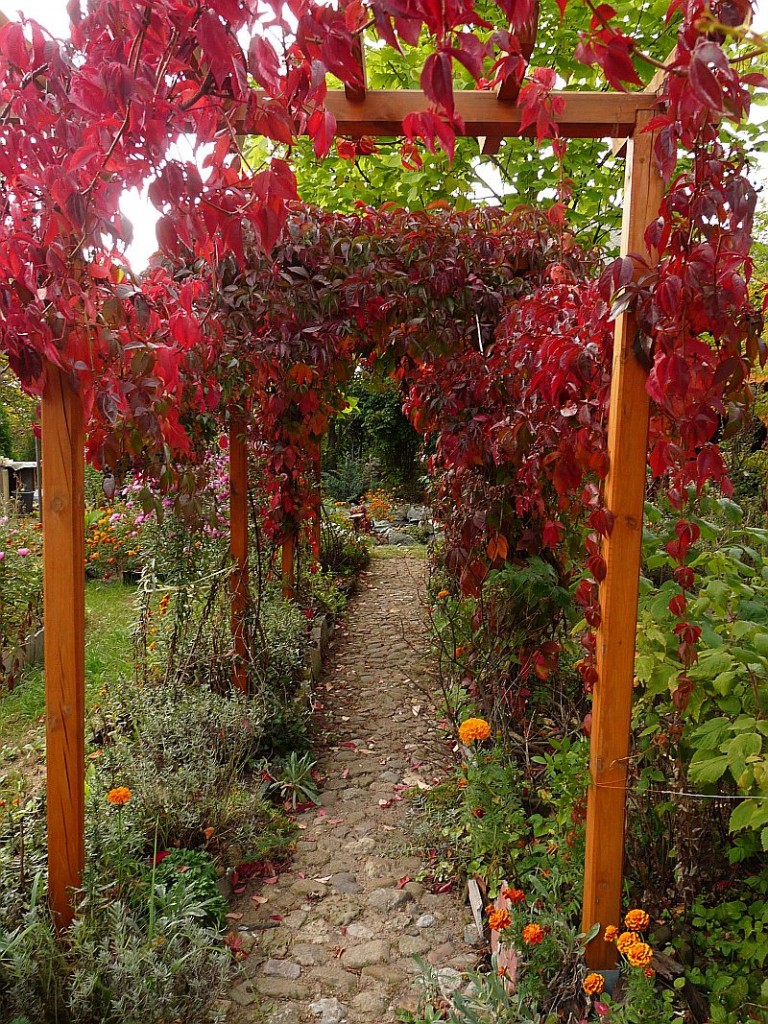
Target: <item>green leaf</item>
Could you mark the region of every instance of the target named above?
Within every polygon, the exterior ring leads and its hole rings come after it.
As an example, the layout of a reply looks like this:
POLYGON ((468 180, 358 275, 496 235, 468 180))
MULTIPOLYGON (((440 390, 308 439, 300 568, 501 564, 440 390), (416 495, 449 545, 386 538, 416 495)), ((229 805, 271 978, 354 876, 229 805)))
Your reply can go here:
POLYGON ((768 799, 747 799, 738 804, 730 816, 729 831, 734 832, 747 828, 756 829, 768 823, 768 799))
POLYGON ((711 756, 707 751, 696 751, 689 766, 688 773, 690 779, 698 783, 707 784, 715 782, 721 778, 728 767, 728 758, 724 755, 711 756))

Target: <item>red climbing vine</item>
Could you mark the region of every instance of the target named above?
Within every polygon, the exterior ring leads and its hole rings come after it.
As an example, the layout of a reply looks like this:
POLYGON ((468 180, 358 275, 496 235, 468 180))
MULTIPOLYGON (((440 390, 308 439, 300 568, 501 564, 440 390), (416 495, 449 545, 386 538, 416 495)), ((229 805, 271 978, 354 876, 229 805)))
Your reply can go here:
MULTIPOLYGON (((430 39, 420 78, 431 107, 403 124, 410 160, 415 139, 450 153, 463 126, 454 103, 454 65, 489 86, 514 69, 524 125, 535 125, 538 139, 558 134, 554 69, 525 67, 518 34, 534 18, 535 0, 498 3, 503 28, 491 25, 469 0, 432 4, 422 0, 359 0, 336 7, 306 0, 257 5, 241 0, 144 0, 129 4, 71 1, 72 40, 61 44, 31 20, 0 28, 0 347, 27 389, 39 394, 49 361, 64 368, 82 393, 90 423, 90 453, 98 463, 143 462, 164 487, 192 500, 198 483, 193 455, 219 429, 228 406, 259 409, 258 437, 269 444, 273 519, 300 518, 309 500, 308 465, 358 357, 382 356, 410 389, 409 409, 422 430, 437 431, 442 493, 464 503, 450 526, 456 570, 469 590, 490 566, 523 551, 567 547, 563 511, 577 504, 588 524, 588 576, 578 590, 591 624, 597 622, 596 587, 604 570, 598 542, 612 527, 598 495, 606 467, 604 432, 611 314, 632 304, 638 315, 637 353, 647 362, 653 409, 651 468, 680 508, 688 486, 729 485, 716 437, 737 427, 749 403, 748 367, 765 359, 760 317, 748 299, 755 197, 744 158, 722 127, 748 115, 751 89, 767 84, 729 47, 729 34, 751 15, 748 0, 671 0, 666 18, 678 23, 677 48, 663 75, 654 130, 656 161, 670 188, 645 240, 660 256, 654 270, 639 253, 608 265, 595 288, 574 240, 560 230, 565 205, 552 207, 553 238, 535 218, 504 221, 489 213, 470 219, 365 211, 349 219, 290 216, 297 185, 288 161, 274 157, 252 168, 239 150, 238 135, 249 131, 286 145, 306 131, 320 157, 329 152, 337 127, 326 103, 329 73, 352 87, 361 84, 357 53, 363 32, 399 49, 430 39), (139 282, 123 257, 131 230, 118 205, 125 189, 145 186, 162 215, 156 232, 163 256, 139 282), (183 136, 191 139, 198 155, 185 161, 174 147, 183 136)), ((645 57, 613 7, 586 2, 592 15, 574 56, 598 67, 613 87, 638 86, 645 57)), ((695 640, 680 624, 687 659, 695 640)), ((582 669, 588 684, 595 670, 588 655, 582 669)), ((566 18, 576 1, 557 0, 566 18)))

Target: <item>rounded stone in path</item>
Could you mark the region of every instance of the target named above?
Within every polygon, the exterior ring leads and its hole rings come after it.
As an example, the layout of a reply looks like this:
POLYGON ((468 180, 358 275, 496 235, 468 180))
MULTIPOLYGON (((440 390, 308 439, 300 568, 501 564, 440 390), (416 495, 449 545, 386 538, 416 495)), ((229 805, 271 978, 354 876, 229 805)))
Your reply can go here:
POLYGON ((450 763, 435 726, 435 709, 430 706, 424 620, 420 598, 424 577, 424 561, 405 556, 394 559, 374 559, 336 634, 333 655, 319 684, 325 717, 316 752, 324 781, 322 804, 297 815, 300 833, 293 864, 273 885, 260 887, 255 881, 234 909, 243 913, 241 934, 250 951, 225 1003, 227 1024, 391 1024, 398 1006, 415 1007, 421 989, 416 955, 432 963, 444 995, 462 986, 479 953, 471 913, 453 893, 431 894, 416 879, 422 863, 411 855, 402 785, 428 789, 450 763))

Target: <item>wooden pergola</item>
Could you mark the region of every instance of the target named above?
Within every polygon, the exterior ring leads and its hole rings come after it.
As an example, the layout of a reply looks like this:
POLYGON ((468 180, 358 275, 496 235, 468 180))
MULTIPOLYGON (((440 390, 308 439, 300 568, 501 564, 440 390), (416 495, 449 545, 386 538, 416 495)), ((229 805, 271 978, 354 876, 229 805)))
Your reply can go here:
MULTIPOLYGON (((614 528, 603 549, 608 571, 600 589, 602 620, 597 639, 599 681, 594 688, 582 928, 619 923, 622 895, 626 796, 649 422, 647 375, 632 351, 637 328, 633 312, 624 312, 616 319, 608 437, 610 467, 605 486, 605 504, 614 516, 614 528)), ((49 873, 50 901, 60 927, 73 918, 71 892, 80 886, 84 864, 84 423, 81 403, 59 369, 49 364, 42 403, 45 651, 49 873)), ((638 254, 653 266, 658 254, 645 250, 645 227, 658 215, 664 185, 652 161, 655 133, 644 130, 658 103, 659 78, 646 91, 631 94, 615 92, 558 92, 564 108, 557 121, 560 137, 627 140, 621 255, 638 254)), ((430 108, 424 94, 414 91, 370 91, 363 85, 330 92, 326 105, 336 118, 339 135, 397 137, 405 115, 430 108)), ((237 654, 245 656, 244 612, 247 606, 248 560, 247 459, 242 418, 230 423, 230 549, 234 565, 231 583, 233 633, 237 654)), ((467 136, 479 138, 482 152, 494 152, 503 138, 518 137, 521 121, 517 83, 509 79, 492 92, 457 92, 456 111, 464 119, 467 136)), ((598 937, 587 948, 589 966, 602 970, 615 967, 616 949, 598 937)), ((287 544, 283 566, 288 585, 293 573, 293 550, 287 544)), ((524 42, 528 58, 536 35, 534 26, 524 42)), ((235 686, 245 689, 244 671, 235 669, 235 686)), ((247 134, 248 124, 235 118, 235 131, 247 134)))

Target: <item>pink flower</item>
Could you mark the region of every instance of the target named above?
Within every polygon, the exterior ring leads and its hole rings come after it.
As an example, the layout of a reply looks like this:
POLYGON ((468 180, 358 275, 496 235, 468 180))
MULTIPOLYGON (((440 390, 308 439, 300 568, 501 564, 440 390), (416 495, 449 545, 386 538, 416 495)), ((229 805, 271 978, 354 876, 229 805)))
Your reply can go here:
POLYGON ((25 547, 24 547, 17 549, 17 554, 20 556, 24 557, 30 554, 30 549, 25 547))
POLYGON ((2 561, 5 557, 5 551, 0 551, 0 561, 2 561))

